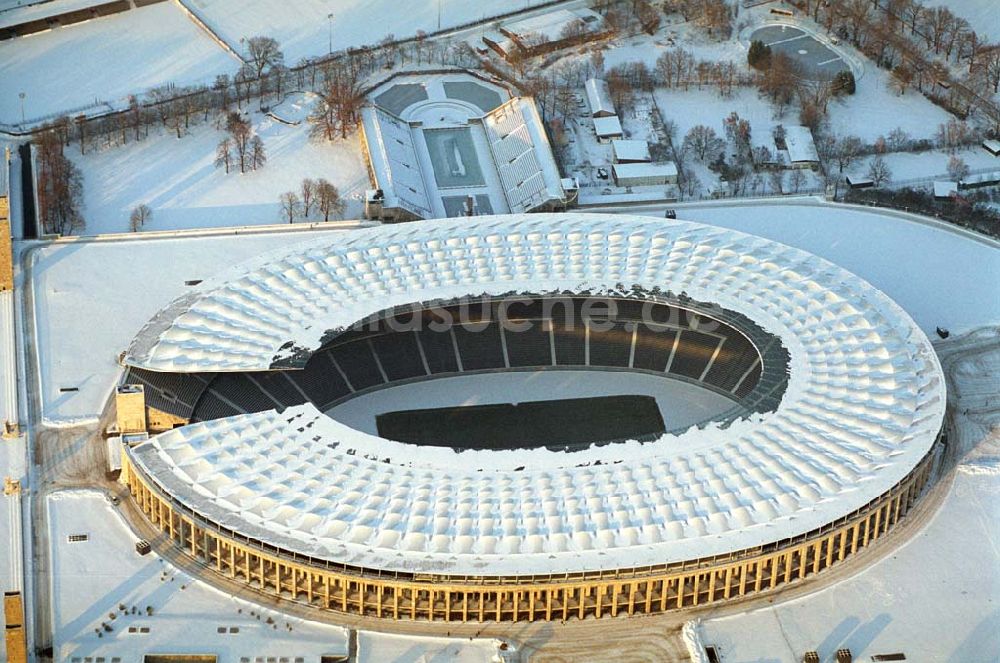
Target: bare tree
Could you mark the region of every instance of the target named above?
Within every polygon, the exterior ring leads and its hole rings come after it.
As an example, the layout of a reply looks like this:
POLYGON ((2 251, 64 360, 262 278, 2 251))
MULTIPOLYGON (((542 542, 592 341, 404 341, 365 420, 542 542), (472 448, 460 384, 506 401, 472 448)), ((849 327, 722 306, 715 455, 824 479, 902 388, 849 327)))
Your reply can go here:
POLYGON ((882 155, 877 155, 870 161, 867 175, 873 182, 876 187, 882 186, 891 180, 891 170, 882 155))
POLYGON ((216 150, 215 167, 224 166, 226 175, 230 172, 231 164, 232 160, 233 142, 230 137, 224 137, 218 144, 216 150))
POLYGON ((316 183, 316 197, 319 210, 324 215, 324 221, 329 221, 331 215, 338 216, 344 212, 345 204, 336 186, 325 179, 320 178, 316 183))
POLYGON ((887 139, 888 150, 893 152, 903 150, 910 140, 910 137, 908 133, 900 127, 898 127, 889 132, 887 139))
POLYGON ((245 173, 249 164, 250 150, 251 127, 249 121, 245 119, 237 112, 232 112, 228 114, 226 128, 231 138, 233 147, 237 157, 241 173, 245 173))
POLYGON ((311 209, 316 193, 316 182, 310 178, 304 178, 301 183, 300 190, 303 209, 303 217, 308 219, 311 209))
POLYGON ((955 155, 952 155, 949 160, 947 168, 948 175, 952 180, 957 182, 967 178, 970 173, 970 168, 963 159, 955 155))
POLYGON ((770 171, 769 178, 772 189, 773 192, 779 194, 783 193, 784 175, 784 171, 779 169, 770 171))
POLYGON ((701 161, 705 161, 707 155, 713 157, 723 149, 725 145, 723 140, 719 137, 713 129, 705 125, 694 125, 685 136, 682 149, 693 154, 701 161))
POLYGON ((254 36, 246 40, 249 58, 254 70, 255 76, 257 79, 261 78, 263 71, 284 63, 284 57, 276 40, 270 37, 264 36, 254 36))
POLYGON ((250 165, 252 170, 256 170, 263 167, 266 163, 267 159, 263 141, 259 135, 254 135, 250 140, 249 148, 250 156, 250 165))
POLYGON ((298 195, 292 191, 284 192, 280 197, 280 207, 282 218, 286 219, 289 224, 293 223, 295 217, 299 212, 301 205, 298 195))
POLYGON ((357 73, 345 67, 338 67, 331 70, 326 80, 326 86, 314 111, 307 120, 311 123, 310 137, 316 140, 333 141, 339 132, 341 139, 346 138, 349 131, 356 126, 364 100, 357 73))
POLYGON ((802 169, 798 168, 794 168, 790 174, 789 178, 789 182, 793 189, 793 193, 798 193, 800 189, 806 182, 806 177, 802 169))
POLYGON ((901 96, 906 90, 913 81, 913 72, 908 65, 904 63, 896 66, 891 73, 892 81, 901 96))
POLYGON ((152 209, 145 204, 141 204, 133 209, 130 215, 130 229, 132 232, 136 232, 144 226, 151 218, 153 214, 152 209))
POLYGON ((859 157, 863 149, 863 144, 860 138, 853 136, 845 136, 836 142, 834 147, 833 158, 836 160, 840 173, 844 172, 845 168, 850 168, 856 161, 859 157))

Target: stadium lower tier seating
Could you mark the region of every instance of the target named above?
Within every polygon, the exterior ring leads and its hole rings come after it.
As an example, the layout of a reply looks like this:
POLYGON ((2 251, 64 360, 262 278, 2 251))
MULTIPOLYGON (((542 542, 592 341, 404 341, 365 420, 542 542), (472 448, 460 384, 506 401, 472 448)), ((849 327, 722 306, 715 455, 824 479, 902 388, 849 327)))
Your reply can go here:
POLYGON ((426 305, 416 311, 388 311, 365 320, 364 329, 345 330, 312 355, 304 369, 197 375, 179 375, 129 369, 125 381, 144 383, 150 404, 195 421, 295 405, 308 401, 325 410, 356 395, 394 383, 451 374, 514 369, 605 368, 640 371, 698 383, 732 398, 745 411, 767 412, 776 408, 787 383, 788 354, 777 339, 742 317, 724 311, 714 318, 682 306, 624 299, 595 304, 593 299, 555 297, 501 305, 488 298, 460 309, 457 303, 426 305))

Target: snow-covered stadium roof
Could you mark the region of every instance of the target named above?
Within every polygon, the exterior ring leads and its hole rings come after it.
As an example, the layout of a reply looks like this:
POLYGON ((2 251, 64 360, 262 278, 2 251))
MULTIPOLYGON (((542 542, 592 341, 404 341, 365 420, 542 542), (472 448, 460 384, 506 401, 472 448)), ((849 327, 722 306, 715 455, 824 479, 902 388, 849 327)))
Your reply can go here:
POLYGON ((777 411, 739 421, 724 429, 711 426, 644 444, 629 442, 569 452, 547 450, 463 451, 398 443, 355 431, 306 405, 189 425, 155 437, 132 450, 134 461, 183 504, 226 527, 300 553, 373 568, 489 575, 510 575, 633 567, 721 554, 803 534, 854 511, 898 483, 930 449, 941 425, 946 399, 940 367, 927 337, 895 303, 858 277, 811 254, 751 235, 700 224, 615 215, 565 214, 507 216, 414 223, 368 229, 264 256, 209 282, 163 311, 139 334, 125 361, 161 371, 262 370, 281 358, 319 348, 325 333, 388 307, 412 302, 515 291, 606 291, 639 286, 680 292, 743 314, 782 339, 790 355, 790 379, 777 411))

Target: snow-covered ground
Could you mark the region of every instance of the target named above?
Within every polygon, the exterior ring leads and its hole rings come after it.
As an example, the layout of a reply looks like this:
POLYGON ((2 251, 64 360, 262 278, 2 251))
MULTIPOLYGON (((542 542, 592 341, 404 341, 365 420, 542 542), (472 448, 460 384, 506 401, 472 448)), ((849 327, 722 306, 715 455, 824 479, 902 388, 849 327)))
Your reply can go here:
POLYGON ((153 5, 33 35, 0 42, 0 123, 11 125, 21 123, 20 93, 25 93, 24 114, 27 121, 57 113, 72 113, 101 101, 119 108, 127 104, 127 96, 163 84, 210 83, 216 73, 236 71, 239 64, 186 16, 172 1, 153 5))
MULTIPOLYGON (((889 153, 883 157, 891 172, 891 182, 899 183, 918 178, 933 178, 950 179, 947 175, 948 162, 952 154, 944 150, 934 150, 921 153, 889 153)), ((972 171, 986 169, 1000 170, 1000 158, 991 154, 981 147, 977 146, 958 151, 953 155, 962 159, 972 171)), ((865 176, 870 162, 875 157, 868 157, 860 160, 844 173, 865 176)))
MULTIPOLYGON (((179 139, 170 131, 158 130, 143 141, 81 155, 76 145, 68 151, 84 175, 84 214, 87 224, 84 234, 128 232, 130 211, 141 203, 153 208, 153 216, 143 230, 166 230, 283 223, 278 196, 287 191, 298 191, 303 178, 324 178, 336 185, 347 204, 344 219, 361 217, 364 190, 370 186, 357 133, 333 143, 309 141, 309 124, 303 120, 315 100, 311 94, 294 93, 272 111, 285 121, 299 121, 294 127, 257 112, 251 114, 255 132, 263 138, 268 164, 254 173, 226 172, 214 166, 216 146, 225 134, 209 122, 192 127, 190 134, 179 139)), ((314 206, 310 219, 323 220, 314 206)))
POLYGON ((91 420, 98 416, 118 374, 117 354, 126 349, 135 334, 159 309, 186 291, 185 280, 205 279, 226 268, 268 250, 323 236, 312 232, 283 232, 263 234, 233 234, 148 241, 135 240, 52 244, 39 249, 32 255, 37 347, 40 364, 43 416, 50 421, 91 420), (80 391, 61 392, 60 388, 75 388, 80 391))
POLYGON ((703 625, 703 642, 716 646, 726 663, 771 662, 798 663, 805 651, 817 650, 821 661, 832 661, 837 648, 848 647, 857 661, 869 660, 870 655, 903 652, 908 660, 965 663, 994 661, 1000 650, 1000 580, 995 573, 1000 535, 1000 480, 1000 468, 994 466, 990 472, 960 471, 945 502, 930 524, 891 556, 881 560, 856 575, 819 592, 737 616, 710 621, 703 625))
POLYGON ((730 409, 733 404, 731 400, 707 389, 678 380, 637 373, 598 371, 511 372, 461 376, 400 385, 358 396, 329 410, 327 414, 352 428, 377 435, 376 416, 388 412, 462 405, 468 406, 496 403, 523 402, 619 395, 646 395, 655 397, 667 431, 701 423, 730 409))
POLYGON ((878 654, 905 652, 906 660, 951 663, 995 663, 1000 655, 1000 468, 1000 400, 997 387, 1000 368, 1000 330, 994 325, 962 338, 939 343, 937 349, 949 378, 949 400, 955 407, 955 430, 949 439, 950 455, 957 460, 953 484, 937 487, 948 491, 939 508, 903 545, 856 574, 802 597, 703 623, 698 630, 704 645, 715 645, 726 663, 798 663, 806 651, 817 650, 821 661, 832 661, 837 648, 848 647, 857 662, 878 654))
POLYGON ((739 205, 712 205, 678 208, 678 217, 727 227, 773 239, 824 257, 862 277, 891 297, 932 337, 938 325, 956 332, 1000 321, 1000 253, 995 242, 979 241, 959 233, 872 210, 833 205, 804 205, 775 203, 748 207, 739 205))
POLYGON ((540 4, 545 0, 479 0, 472 2, 465 0, 416 0, 401 5, 394 0, 285 0, 279 3, 263 0, 187 0, 188 6, 229 44, 238 50, 241 38, 263 35, 275 38, 284 52, 287 64, 295 64, 302 57, 323 55, 329 51, 331 38, 333 50, 374 44, 390 34, 400 39, 414 36, 420 29, 428 33, 490 18, 499 14, 520 10, 540 4))
POLYGON ((145 653, 214 654, 227 661, 254 660, 260 656, 291 661, 301 657, 317 662, 322 655, 340 656, 348 654, 346 629, 291 617, 222 592, 190 577, 152 553, 141 557, 134 549, 136 539, 101 492, 88 490, 54 492, 47 500, 51 568, 54 659, 66 663, 120 658, 121 663, 140 663, 145 653), (69 535, 87 535, 87 541, 69 542, 69 535))
MULTIPOLYGON (((28 122, 61 113, 93 112, 110 105, 117 108, 127 105, 127 97, 167 83, 179 85, 210 84, 218 73, 234 74, 241 63, 184 13, 175 1, 161 3, 21 38, 0 42, 0 124, 16 125, 21 122, 19 93, 25 92, 25 118, 28 122)), ((539 4, 544 0, 482 0, 473 3, 462 0, 418 0, 407 3, 404 12, 391 0, 290 0, 278 3, 265 0, 187 0, 187 6, 225 41, 234 53, 246 53, 240 39, 264 34, 278 40, 288 65, 294 65, 304 57, 325 55, 332 44, 334 50, 373 44, 392 34, 399 38, 413 37, 419 29, 429 33, 440 28, 450 28, 539 4)))
POLYGON ((969 21, 972 28, 982 37, 995 41, 1000 40, 1000 13, 997 6, 996 0, 938 0, 927 4, 947 6, 953 12, 969 21))
POLYGON ((499 663, 506 660, 515 660, 513 650, 501 651, 503 644, 497 640, 407 636, 370 632, 359 632, 357 663, 499 663))

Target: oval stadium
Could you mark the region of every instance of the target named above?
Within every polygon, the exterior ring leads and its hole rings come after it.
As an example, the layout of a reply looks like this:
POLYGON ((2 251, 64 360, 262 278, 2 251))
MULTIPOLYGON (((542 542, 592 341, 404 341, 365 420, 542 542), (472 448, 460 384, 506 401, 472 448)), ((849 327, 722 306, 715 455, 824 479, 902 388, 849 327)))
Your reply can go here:
POLYGON ((121 478, 151 526, 215 573, 264 593, 328 610, 387 618, 444 621, 562 620, 661 612, 738 598, 775 589, 834 566, 888 533, 916 501, 933 469, 945 410, 945 379, 928 339, 901 308, 862 279, 814 255, 751 235, 696 223, 617 215, 570 213, 478 217, 373 227, 271 253, 198 285, 155 315, 137 334, 122 360, 126 368, 112 402, 123 441, 121 478))

